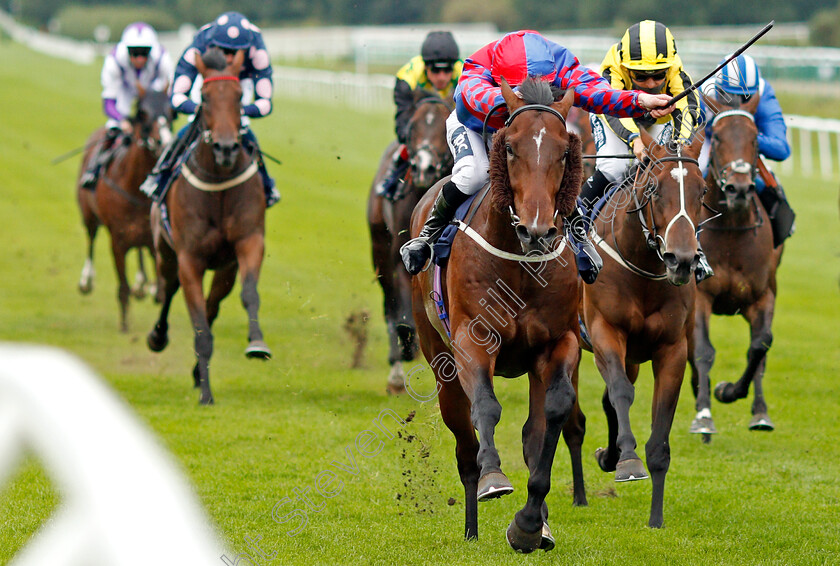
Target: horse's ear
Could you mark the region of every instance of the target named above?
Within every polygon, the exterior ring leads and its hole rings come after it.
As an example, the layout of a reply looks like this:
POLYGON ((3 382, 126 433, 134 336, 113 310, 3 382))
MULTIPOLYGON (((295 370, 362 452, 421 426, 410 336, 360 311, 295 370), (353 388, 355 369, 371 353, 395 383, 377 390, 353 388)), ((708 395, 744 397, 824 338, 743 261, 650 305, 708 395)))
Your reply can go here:
POLYGON ((564 96, 559 100, 553 103, 551 107, 558 111, 565 119, 574 103, 574 92, 571 88, 565 91, 564 96))
POLYGON ((205 64, 201 53, 197 52, 195 58, 195 66, 199 73, 202 77, 206 75, 207 68, 205 64))
POLYGON ((231 74, 236 77, 239 76, 242 66, 244 62, 245 55, 245 51, 240 49, 236 53, 231 64, 230 69, 231 74))
POLYGON ((517 96, 508 83, 506 79, 502 76, 501 81, 501 91, 509 112, 513 112, 517 108, 525 104, 523 100, 517 96))
POLYGON ((641 139, 644 146, 652 156, 653 154, 653 150, 657 145, 652 136, 649 134, 645 128, 639 128, 640 139, 641 139))
POLYGON ((756 111, 760 100, 760 93, 755 93, 757 94, 752 95, 746 103, 741 106, 741 110, 742 109, 754 115, 756 111))
POLYGON ((701 152, 705 137, 705 128, 699 127, 692 138, 692 142, 688 147, 688 153, 693 157, 698 158, 701 152))

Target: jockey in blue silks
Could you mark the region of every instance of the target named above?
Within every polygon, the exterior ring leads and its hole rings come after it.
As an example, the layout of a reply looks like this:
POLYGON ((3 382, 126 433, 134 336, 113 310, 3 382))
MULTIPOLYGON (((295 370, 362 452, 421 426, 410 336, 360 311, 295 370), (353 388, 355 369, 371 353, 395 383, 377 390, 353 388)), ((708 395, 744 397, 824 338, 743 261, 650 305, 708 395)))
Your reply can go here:
MULTIPOLYGON (((444 184, 418 237, 411 240, 400 250, 407 272, 414 275, 422 270, 431 256, 431 246, 454 216, 459 205, 482 188, 489 179, 489 160, 482 136, 484 119, 497 104, 504 101, 500 86, 503 77, 513 89, 530 76, 540 78, 559 88, 574 90, 574 104, 594 113, 615 115, 621 117, 640 117, 649 109, 657 118, 673 111, 673 107, 663 107, 670 97, 633 90, 613 89, 608 82, 590 69, 579 64, 578 59, 567 49, 547 39, 535 31, 525 30, 510 33, 480 49, 466 60, 455 94, 456 108, 447 120, 447 141, 454 158, 452 179, 444 184)), ((572 236, 579 272, 586 283, 593 282, 603 262, 583 229, 576 231, 572 222, 572 236)), ((506 115, 502 112, 492 115, 487 122, 488 132, 494 132, 504 126, 506 115)))
MULTIPOLYGON (((269 55, 259 28, 237 12, 226 12, 200 29, 177 63, 172 88, 171 103, 176 112, 194 115, 199 105, 189 97, 199 74, 195 64, 197 56, 205 54, 209 48, 218 48, 222 50, 229 65, 237 51, 244 50, 244 60, 239 76, 243 92, 242 99, 242 122, 244 146, 256 148, 260 172, 263 182, 268 208, 281 199, 273 179, 269 176, 259 152, 257 140, 249 125, 249 118, 261 118, 269 115, 273 108, 271 99, 273 92, 272 69, 269 55)), ((160 198, 169 182, 174 167, 180 155, 172 155, 178 152, 166 152, 142 187, 153 198, 160 198)), ((181 137, 188 126, 178 132, 181 137)))
MULTIPOLYGON (((758 67, 753 58, 748 55, 740 54, 701 87, 704 95, 713 100, 742 103, 757 95, 759 100, 754 116, 757 132, 758 150, 760 157, 778 161, 785 161, 791 155, 791 148, 787 139, 787 130, 781 107, 771 85, 762 78, 758 67)), ((765 171, 756 170, 754 180, 757 193, 770 218, 774 236, 774 243, 776 247, 794 232, 794 214, 776 177, 762 162, 765 171)), ((706 106, 706 133, 704 146, 700 161, 704 176, 708 169, 713 112, 706 106)))

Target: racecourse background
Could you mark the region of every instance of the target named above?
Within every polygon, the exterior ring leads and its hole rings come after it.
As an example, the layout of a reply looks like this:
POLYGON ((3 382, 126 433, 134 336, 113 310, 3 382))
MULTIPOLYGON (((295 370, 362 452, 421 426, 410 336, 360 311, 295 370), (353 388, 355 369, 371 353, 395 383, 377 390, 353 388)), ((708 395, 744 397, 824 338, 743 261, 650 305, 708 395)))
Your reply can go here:
MULTIPOLYGON (((197 408, 191 384, 192 336, 181 298, 172 306, 172 343, 161 356, 149 353, 143 340, 158 312, 150 303, 133 302, 130 333, 117 333, 116 288, 108 254, 108 237, 101 234, 96 248, 97 285, 92 296, 83 297, 74 289, 85 252, 72 188, 79 162, 48 165, 51 159, 78 145, 102 122, 97 65, 76 66, 2 41, 0 52, 0 88, 0 168, 3 172, 0 232, 7 243, 0 258, 0 339, 46 343, 70 350, 95 368, 159 436, 189 476, 204 505, 234 552, 248 552, 247 536, 278 557, 258 564, 521 564, 525 561, 584 564, 627 563, 656 564, 832 564, 840 558, 840 488, 837 484, 840 429, 837 419, 840 319, 837 288, 838 263, 837 180, 808 179, 796 174, 782 177, 798 215, 798 233, 789 241, 780 271, 779 296, 765 387, 777 431, 769 434, 747 432, 748 401, 713 408, 720 433, 707 447, 686 432, 694 412, 689 383, 685 382, 671 440, 673 458, 666 501, 667 527, 657 533, 645 527, 650 484, 617 485, 587 455, 584 464, 590 507, 570 508, 568 454, 562 445, 558 451, 549 501, 558 546, 551 555, 516 556, 502 537, 511 514, 521 505, 527 475, 521 459, 520 429, 528 410, 525 380, 498 380, 497 393, 504 408, 497 434, 503 464, 517 490, 512 496, 480 507, 481 533, 477 544, 462 542, 463 500, 452 453, 454 447, 434 404, 385 397, 386 351, 379 292, 373 280, 364 221, 365 198, 379 155, 392 136, 391 106, 361 112, 351 106, 277 93, 273 115, 253 124, 266 151, 282 159, 283 166, 269 165, 285 198, 267 217, 267 256, 260 284, 264 330, 276 358, 265 365, 244 360, 245 316, 233 291, 216 324, 216 350, 213 365, 217 407, 197 408), (343 491, 309 516, 309 525, 294 538, 270 517, 276 501, 311 487, 317 474, 333 461, 346 462, 348 446, 359 467, 357 476, 342 475, 343 491), (404 417, 416 410, 415 419, 372 460, 359 457, 352 442, 382 410, 391 408, 404 417), (365 369, 348 370, 353 344, 341 328, 347 315, 365 308, 372 313, 365 369)), ((39 463, 29 458, 0 490, 0 563, 5 563, 53 511, 61 496, 39 463)), ((715 318, 712 329, 718 355, 712 380, 730 378, 742 371, 748 331, 741 320, 715 318)), ((602 381, 586 353, 581 368, 581 403, 588 420, 585 455, 605 442, 605 425, 600 408, 602 381)), ((645 430, 650 403, 651 373, 643 369, 631 418, 639 431, 645 430)))

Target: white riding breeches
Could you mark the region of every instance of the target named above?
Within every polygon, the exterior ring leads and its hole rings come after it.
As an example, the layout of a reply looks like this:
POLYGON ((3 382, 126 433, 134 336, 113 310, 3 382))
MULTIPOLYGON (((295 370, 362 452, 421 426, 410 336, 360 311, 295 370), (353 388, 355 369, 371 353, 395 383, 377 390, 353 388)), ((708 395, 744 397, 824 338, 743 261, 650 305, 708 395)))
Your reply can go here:
POLYGON ((454 164, 451 180, 461 192, 467 195, 475 194, 489 181, 489 159, 481 135, 464 126, 458 119, 454 110, 447 119, 446 124, 447 143, 454 158, 454 164))

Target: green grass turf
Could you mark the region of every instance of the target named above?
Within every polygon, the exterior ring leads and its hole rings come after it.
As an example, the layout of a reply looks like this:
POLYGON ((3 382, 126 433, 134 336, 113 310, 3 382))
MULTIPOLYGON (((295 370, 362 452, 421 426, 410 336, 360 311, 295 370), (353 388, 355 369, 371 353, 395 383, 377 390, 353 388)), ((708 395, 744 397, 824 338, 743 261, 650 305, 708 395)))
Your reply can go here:
MULTIPOLYGON (((463 541, 464 497, 455 466, 453 438, 441 421, 435 403, 385 396, 386 346, 378 286, 374 283, 364 217, 367 188, 381 151, 392 135, 390 108, 368 115, 335 105, 276 97, 274 115, 253 124, 264 148, 284 162, 271 166, 284 200, 267 214, 267 251, 260 282, 262 326, 275 358, 267 363, 245 360, 246 318, 235 289, 216 323, 211 379, 217 405, 201 409, 191 385, 192 338, 182 297, 176 298, 171 316, 171 342, 165 353, 150 354, 144 342, 158 311, 149 301, 132 303, 129 334, 119 333, 115 283, 106 233, 101 233, 96 248, 97 288, 87 297, 75 290, 86 247, 73 192, 78 159, 51 166, 49 160, 83 143, 89 132, 101 124, 97 66, 82 67, 41 56, 4 41, 0 46, 0 195, 0 224, 5 242, 0 261, 0 340, 50 344, 74 352, 104 378, 173 453, 233 555, 250 551, 244 537, 254 538, 273 559, 255 557, 258 564, 512 564, 545 562, 567 564, 832 564, 840 561, 840 464, 838 402, 840 391, 837 181, 783 178, 798 217, 798 231, 787 247, 780 275, 773 343, 764 386, 776 432, 748 432, 749 401, 712 407, 720 433, 709 446, 686 433, 694 412, 691 391, 686 379, 671 438, 672 461, 666 489, 664 530, 647 529, 651 483, 614 484, 611 474, 600 473, 591 453, 606 442, 606 424, 599 405, 603 384, 588 353, 584 353, 579 400, 588 418, 584 466, 590 506, 572 508, 566 446, 559 447, 548 501, 557 547, 551 554, 515 555, 504 541, 504 530, 524 501, 527 476, 521 455, 521 428, 528 410, 525 380, 497 380, 497 393, 504 410, 496 438, 503 464, 516 489, 513 495, 479 506, 480 541, 463 541), (386 408, 413 419, 398 438, 383 438, 382 452, 365 459, 355 449, 355 439, 386 408), (296 537, 287 535, 299 522, 276 523, 270 515, 276 503, 307 488, 319 511, 307 510, 307 524, 296 537), (354 344, 341 327, 347 315, 364 308, 372 312, 365 369, 349 369, 354 344), (335 462, 347 462, 347 449, 355 456, 358 474, 336 471, 342 490, 329 500, 315 493, 316 476, 335 462)), ((60 502, 60 494, 36 458, 29 456, 0 491, 0 563, 8 562, 60 502)), ((718 354, 712 380, 735 379, 743 369, 748 339, 744 321, 716 317, 711 328, 718 354)), ((631 416, 640 446, 647 440, 652 378, 644 368, 631 416)))

